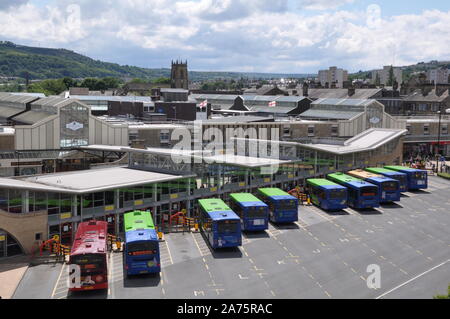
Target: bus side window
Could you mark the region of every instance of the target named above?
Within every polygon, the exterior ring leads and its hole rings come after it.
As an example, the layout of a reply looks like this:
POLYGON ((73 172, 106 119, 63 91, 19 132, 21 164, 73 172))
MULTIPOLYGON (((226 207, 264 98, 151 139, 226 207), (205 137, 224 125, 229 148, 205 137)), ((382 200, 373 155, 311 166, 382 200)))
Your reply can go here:
POLYGON ((326 197, 325 191, 324 190, 320 190, 319 192, 319 196, 321 199, 325 199, 326 197))

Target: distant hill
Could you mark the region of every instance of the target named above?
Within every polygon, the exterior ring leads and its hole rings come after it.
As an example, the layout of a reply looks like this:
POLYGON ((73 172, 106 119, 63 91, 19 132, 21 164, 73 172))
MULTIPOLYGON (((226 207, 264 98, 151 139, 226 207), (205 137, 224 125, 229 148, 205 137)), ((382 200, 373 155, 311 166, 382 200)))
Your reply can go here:
MULTIPOLYGON (((40 48, 17 45, 11 42, 6 42, 0 41, 0 76, 17 77, 24 77, 28 72, 30 79, 53 79, 65 77, 79 78, 94 77, 121 77, 151 79, 162 77, 170 77, 170 69, 166 68, 154 69, 142 68, 126 65, 122 65, 95 60, 85 56, 69 50, 63 49, 40 48)), ((203 80, 212 80, 220 78, 225 79, 238 79, 242 77, 268 79, 285 77, 300 78, 308 76, 307 74, 282 74, 260 73, 220 72, 203 72, 189 71, 190 79, 194 81, 203 80)))
MULTIPOLYGON (((416 64, 407 66, 402 66, 401 68, 403 72, 403 76, 404 80, 408 79, 412 74, 422 72, 428 72, 426 71, 444 67, 450 69, 450 61, 439 61, 436 60, 428 62, 420 62, 416 64)), ((372 70, 367 71, 360 71, 349 75, 350 79, 366 79, 371 78, 372 74, 372 70)))

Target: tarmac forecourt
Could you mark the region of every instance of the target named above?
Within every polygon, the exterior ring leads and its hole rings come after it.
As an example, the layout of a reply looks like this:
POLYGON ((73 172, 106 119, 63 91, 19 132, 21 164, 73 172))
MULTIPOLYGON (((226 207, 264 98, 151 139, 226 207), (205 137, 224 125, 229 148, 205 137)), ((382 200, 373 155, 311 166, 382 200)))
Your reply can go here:
POLYGON ((299 222, 290 225, 280 226, 270 224, 268 231, 257 233, 244 233, 242 247, 215 252, 210 248, 200 233, 180 233, 168 234, 160 245, 161 253, 162 273, 157 276, 129 277, 124 276, 121 253, 110 253, 109 280, 109 290, 100 292, 96 291, 69 294, 67 288, 67 266, 42 265, 28 268, 12 298, 62 299, 66 298, 181 299, 229 299, 234 298, 271 299, 286 298, 290 299, 331 298, 431 298, 436 295, 445 293, 450 280, 450 200, 449 196, 450 182, 430 175, 428 190, 404 193, 400 203, 385 205, 373 210, 355 210, 350 208, 330 214, 314 206, 299 206, 299 222), (367 271, 370 264, 379 266, 381 276, 379 289, 369 288, 367 282, 372 273, 367 271))

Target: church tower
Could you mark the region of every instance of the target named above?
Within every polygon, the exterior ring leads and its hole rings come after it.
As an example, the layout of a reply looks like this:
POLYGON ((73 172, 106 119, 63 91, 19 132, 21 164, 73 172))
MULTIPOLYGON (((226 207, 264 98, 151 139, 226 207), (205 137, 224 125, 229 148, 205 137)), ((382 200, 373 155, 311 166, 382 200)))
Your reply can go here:
POLYGON ((184 89, 188 90, 188 71, 187 60, 184 64, 182 61, 175 61, 177 62, 172 61, 171 70, 171 88, 175 88, 184 89))

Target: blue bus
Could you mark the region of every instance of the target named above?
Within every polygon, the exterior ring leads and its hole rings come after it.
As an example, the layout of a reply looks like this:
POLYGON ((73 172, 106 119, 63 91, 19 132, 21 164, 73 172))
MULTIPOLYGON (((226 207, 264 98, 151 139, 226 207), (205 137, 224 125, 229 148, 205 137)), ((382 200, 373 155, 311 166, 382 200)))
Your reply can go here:
POLYGON ((347 208, 347 188, 326 179, 307 179, 307 189, 308 187, 312 203, 321 208, 325 210, 333 211, 337 210, 341 210, 347 208))
POLYGON ((124 251, 123 249, 125 268, 127 275, 133 275, 153 273, 158 273, 161 271, 160 258, 159 241, 152 217, 150 212, 142 211, 136 211, 124 214, 125 240, 124 251))
POLYGON ((141 230, 133 230, 125 233, 125 245, 124 249, 125 261, 125 268, 127 275, 137 275, 155 273, 159 273, 161 270, 160 260, 159 243, 156 230, 152 229, 145 229, 141 230))
POLYGON ((406 167, 400 166, 385 166, 386 169, 403 173, 407 175, 408 186, 408 190, 415 190, 424 189, 428 188, 428 175, 426 170, 423 170, 406 167))
POLYGON ((372 167, 370 168, 366 168, 365 170, 372 173, 382 175, 396 180, 399 182, 399 186, 400 192, 404 192, 408 191, 408 186, 407 175, 404 173, 394 171, 383 168, 377 167, 372 167))
POLYGON ((268 229, 269 211, 268 205, 263 202, 253 195, 249 193, 240 193, 236 194, 230 194, 231 201, 230 205, 232 209, 236 214, 240 216, 242 229, 244 231, 263 231, 268 229))
POLYGON ((202 199, 198 201, 200 209, 200 217, 199 219, 200 229, 213 249, 242 246, 241 219, 220 199, 202 199))
POLYGON ((335 173, 327 175, 328 179, 337 183, 343 186, 347 187, 348 197, 347 203, 350 206, 357 209, 376 208, 380 206, 379 201, 379 191, 378 186, 372 184, 360 179, 341 173, 335 173))
POLYGON ((366 181, 379 187, 379 199, 380 203, 387 203, 391 202, 400 201, 400 196, 401 198, 399 183, 397 180, 381 175, 362 170, 353 170, 346 173, 349 175, 366 181))
POLYGON ((278 188, 258 188, 258 194, 263 202, 265 202, 269 207, 270 221, 276 223, 290 223, 298 221, 298 200, 296 197, 292 196, 278 188))

